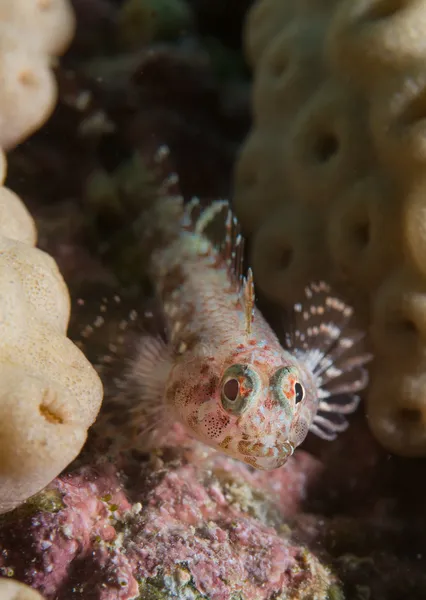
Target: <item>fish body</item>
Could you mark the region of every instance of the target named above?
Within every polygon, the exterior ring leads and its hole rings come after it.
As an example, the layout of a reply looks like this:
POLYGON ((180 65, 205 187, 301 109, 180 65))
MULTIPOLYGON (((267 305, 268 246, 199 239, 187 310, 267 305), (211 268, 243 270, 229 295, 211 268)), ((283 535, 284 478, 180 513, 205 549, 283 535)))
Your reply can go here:
POLYGON ((161 422, 179 421, 190 435, 218 450, 260 469, 270 470, 280 467, 303 441, 310 430, 327 439, 333 439, 338 431, 347 427, 344 415, 355 410, 359 400, 355 393, 367 385, 367 375, 363 365, 369 357, 353 350, 362 335, 346 336, 344 332, 352 313, 348 306, 330 295, 328 285, 321 283, 308 286, 305 301, 295 307, 296 328, 292 336, 287 334, 288 348, 284 348, 254 303, 254 288, 251 270, 244 278, 241 273, 243 241, 237 223, 226 202, 218 200, 202 211, 197 201, 184 206, 181 197, 170 197, 159 201, 151 221, 151 235, 164 240, 152 254, 151 271, 157 294, 162 304, 167 330, 167 343, 159 338, 142 337, 131 375, 141 383, 141 402, 155 406, 161 422), (213 243, 206 232, 219 216, 223 218, 225 234, 222 245, 213 243))

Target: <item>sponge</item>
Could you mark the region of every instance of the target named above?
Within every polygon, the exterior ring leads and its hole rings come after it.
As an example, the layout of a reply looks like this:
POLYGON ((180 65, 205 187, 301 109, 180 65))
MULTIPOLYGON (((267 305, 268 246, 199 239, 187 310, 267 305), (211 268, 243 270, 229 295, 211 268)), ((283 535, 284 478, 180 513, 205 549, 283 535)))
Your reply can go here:
MULTIPOLYGON (((96 372, 81 352, 66 336, 70 313, 70 300, 66 285, 53 258, 35 247, 37 234, 33 219, 18 196, 3 185, 0 189, 0 513, 9 511, 43 488, 77 456, 85 441, 88 429, 95 419, 101 404, 103 392, 101 382, 96 372)), ((66 0, 17 0, 0 3, 0 148, 7 149, 13 147, 42 125, 54 107, 56 96, 56 85, 50 69, 53 54, 61 53, 70 40, 74 29, 74 19, 70 5, 66 0)), ((0 149, 0 187, 4 182, 6 171, 5 154, 0 149)))
POLYGON ((4 578, 0 578, 0 600, 42 600, 42 596, 35 590, 24 584, 15 580, 2 577, 4 578))
POLYGON ((288 307, 298 299, 309 280, 325 278, 358 309, 358 314, 370 330, 375 360, 366 406, 371 429, 384 446, 395 453, 412 456, 426 454, 426 228, 426 0, 257 0, 249 11, 244 34, 247 57, 254 69, 253 99, 253 127, 241 151, 235 174, 235 209, 246 233, 251 236, 253 268, 257 284, 270 298, 288 307))
POLYGON ((4 187, 0 191, 0 475, 0 513, 8 511, 44 487, 76 457, 85 441, 88 429, 96 417, 102 400, 102 385, 95 371, 81 352, 66 336, 70 312, 70 303, 67 288, 54 260, 47 254, 33 247, 35 240, 35 225, 17 196, 4 187))
POLYGON ((6 23, 19 29, 25 37, 25 45, 37 47, 40 52, 47 55, 59 56, 67 49, 73 37, 76 23, 73 11, 69 2, 64 0, 13 0, 13 2, 4 1, 0 3, 0 23, 6 23))
POLYGON ((51 70, 54 63, 54 58, 64 52, 73 35, 75 27, 75 18, 68 0, 14 0, 0 3, 0 147, 7 149, 13 148, 36 130, 47 120, 54 108, 57 96, 56 83, 51 70))
MULTIPOLYGON (((37 235, 36 228, 33 220, 28 211, 17 195, 4 186, 0 188, 0 231, 6 232, 10 239, 22 242, 31 246, 35 246, 37 235)), ((5 157, 0 151, 0 156, 5 157)))

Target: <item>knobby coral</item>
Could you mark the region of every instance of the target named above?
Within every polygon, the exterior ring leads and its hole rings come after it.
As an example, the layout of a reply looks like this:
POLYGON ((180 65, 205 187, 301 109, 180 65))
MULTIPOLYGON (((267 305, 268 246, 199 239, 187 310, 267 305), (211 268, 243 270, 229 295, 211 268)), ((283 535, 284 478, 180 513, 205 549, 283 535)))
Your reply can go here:
POLYGON ((259 287, 274 300, 287 305, 299 297, 304 286, 312 279, 327 278, 355 304, 361 317, 369 326, 376 359, 366 407, 372 431, 389 450, 405 455, 426 455, 426 269, 424 148, 426 2, 422 0, 307 0, 299 3, 288 0, 258 0, 249 13, 245 32, 246 52, 255 72, 253 96, 254 126, 243 148, 236 170, 235 208, 247 233, 252 234, 253 264, 259 287))
POLYGON ((0 357, 0 454, 0 513, 9 510, 49 483, 77 454, 85 441, 87 431, 98 411, 102 395, 102 386, 95 371, 80 351, 66 336, 70 310, 68 291, 55 262, 50 256, 34 247, 35 237, 34 223, 17 196, 5 188, 0 189, 0 312, 1 316, 0 357))
POLYGON ((42 125, 50 115, 56 103, 56 84, 51 69, 54 63, 54 58, 65 50, 73 35, 75 25, 73 12, 67 0, 14 0, 14 2, 2 2, 0 6, 0 73, 1 77, 0 110, 0 147, 10 149, 27 137, 42 125))
MULTIPOLYGON (((47 254, 35 248, 36 232, 34 221, 17 195, 5 187, 0 187, 0 485, 0 513, 8 511, 50 482, 79 452, 86 438, 88 428, 95 419, 102 397, 102 385, 95 371, 80 351, 66 336, 70 312, 70 302, 67 288, 54 260, 47 254)), ((1 79, 0 90, 0 146, 9 148, 28 135, 46 119, 54 100, 54 85, 49 66, 50 55, 64 48, 73 30, 73 18, 68 4, 62 0, 47 2, 25 2, 3 3, 1 7, 0 64, 1 79), (51 27, 56 31, 54 36, 49 35, 51 27)), ((1 152, 1 185, 6 175, 6 159, 1 152)))

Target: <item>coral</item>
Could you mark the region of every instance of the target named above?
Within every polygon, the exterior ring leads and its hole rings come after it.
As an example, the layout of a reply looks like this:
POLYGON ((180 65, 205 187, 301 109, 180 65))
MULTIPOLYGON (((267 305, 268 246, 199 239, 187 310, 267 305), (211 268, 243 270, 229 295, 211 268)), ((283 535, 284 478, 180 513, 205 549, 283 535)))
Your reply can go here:
POLYGON ((326 278, 356 306, 361 320, 370 328, 372 345, 376 358, 366 407, 372 431, 388 450, 405 455, 426 455, 426 307, 425 303, 426 273, 424 147, 426 2, 422 0, 312 0, 298 3, 275 0, 258 0, 250 10, 245 29, 246 53, 255 71, 253 98, 254 124, 240 155, 236 171, 235 208, 246 232, 252 236, 252 260, 258 287, 272 299, 287 306, 298 298, 310 279, 326 278))
POLYGON ((67 0, 14 0, 14 2, 3 2, 0 7, 0 22, 7 23, 9 27, 19 29, 21 36, 25 38, 25 43, 29 46, 35 46, 42 52, 48 55, 55 56, 62 54, 67 48, 74 34, 75 26, 74 14, 70 4, 67 0))
MULTIPOLYGON (((0 187, 0 437, 0 513, 7 512, 49 483, 80 451, 99 409, 103 392, 101 383, 95 371, 80 351, 66 336, 70 312, 70 301, 66 285, 53 258, 35 247, 36 229, 33 219, 17 195, 5 187, 0 187)), ((17 143, 44 121, 54 99, 52 77, 49 68, 50 53, 61 51, 73 31, 73 18, 70 7, 64 1, 30 3, 26 2, 4 3, 0 9, 1 24, 0 59, 0 112, 2 116, 0 146, 9 147, 17 143), (55 36, 50 35, 50 27, 55 28, 55 36), (49 44, 41 43, 49 37, 49 44)), ((6 174, 6 159, 1 152, 1 184, 6 174)))
POLYGON ((2 2, 0 8, 0 75, 2 83, 2 92, 0 96, 0 146, 9 149, 15 146, 41 126, 52 112, 56 102, 56 84, 51 71, 51 63, 52 57, 62 53, 68 45, 74 31, 74 15, 67 0, 43 0, 42 2, 34 0, 18 0, 13 2, 2 2))
POLYGON ((47 600, 70 598, 77 589, 80 598, 109 599, 151 598, 196 600, 207 597, 213 600, 266 600, 272 597, 281 598, 326 600, 329 591, 338 589, 336 577, 310 550, 294 541, 285 522, 299 506, 306 489, 306 482, 317 478, 320 468, 316 460, 302 453, 285 469, 268 474, 256 472, 196 443, 174 446, 169 438, 169 445, 149 457, 143 456, 137 449, 115 456, 113 461, 95 459, 58 478, 40 496, 56 491, 63 503, 52 510, 40 508, 34 512, 23 512, 24 506, 0 523, 0 573, 13 568, 14 576, 40 591, 47 600))
POLYGON ((42 596, 37 592, 26 585, 12 579, 0 578, 0 600, 42 600, 42 596))
POLYGON ((5 188, 1 188, 0 193, 0 311, 2 316, 0 343, 0 450, 2 458, 0 469, 0 513, 9 510, 49 483, 79 452, 86 438, 88 427, 92 424, 99 409, 102 396, 102 386, 96 373, 80 351, 66 336, 70 310, 68 291, 55 262, 50 256, 35 248, 35 226, 29 214, 17 196, 5 188))
POLYGON ((7 234, 8 239, 19 241, 31 246, 35 246, 37 234, 34 221, 18 196, 13 192, 4 186, 0 188, 0 233, 7 234))

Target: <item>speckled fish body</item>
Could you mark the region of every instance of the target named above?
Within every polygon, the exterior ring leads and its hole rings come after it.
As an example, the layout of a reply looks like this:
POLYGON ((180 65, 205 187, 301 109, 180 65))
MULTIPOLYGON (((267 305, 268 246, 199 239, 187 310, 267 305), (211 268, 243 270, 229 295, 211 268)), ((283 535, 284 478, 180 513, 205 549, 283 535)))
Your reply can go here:
POLYGON ((203 211, 195 201, 184 207, 181 198, 165 198, 156 211, 158 228, 167 215, 173 214, 174 227, 169 224, 169 241, 161 245, 152 255, 151 274, 162 305, 167 326, 168 342, 143 337, 135 365, 141 382, 146 382, 144 397, 164 406, 165 414, 184 425, 189 434, 212 447, 260 469, 273 469, 282 466, 310 430, 327 439, 333 439, 337 432, 347 427, 345 416, 356 408, 359 399, 354 393, 366 386, 367 376, 363 366, 368 357, 353 351, 361 336, 357 334, 345 335, 345 330, 352 313, 348 306, 332 296, 327 285, 321 282, 307 287, 304 302, 295 306, 296 330, 287 336, 288 348, 284 348, 254 303, 253 274, 241 277, 242 240, 237 223, 225 201, 216 201, 203 211), (224 244, 215 245, 205 233, 219 215, 225 216, 224 244))

